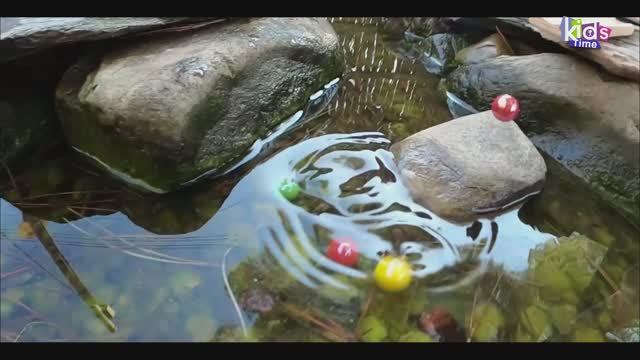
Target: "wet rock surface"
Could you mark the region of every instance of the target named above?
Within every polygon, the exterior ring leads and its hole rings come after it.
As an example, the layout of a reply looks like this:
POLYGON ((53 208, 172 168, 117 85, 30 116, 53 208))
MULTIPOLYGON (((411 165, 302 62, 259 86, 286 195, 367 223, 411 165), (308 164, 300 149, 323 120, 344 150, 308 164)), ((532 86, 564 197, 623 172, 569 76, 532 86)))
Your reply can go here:
POLYGON ((38 52, 48 48, 82 42, 110 39, 121 36, 164 27, 185 22, 211 20, 216 18, 197 18, 175 17, 160 18, 152 17, 102 17, 98 18, 92 17, 1 17, 0 24, 0 62, 7 61, 38 52))
POLYGON ((81 60, 66 73, 57 90, 57 108, 70 145, 89 156, 127 182, 154 192, 166 192, 203 173, 223 168, 242 155, 253 143, 305 104, 311 95, 321 89, 323 85, 342 74, 344 68, 336 34, 327 21, 313 18, 263 18, 249 21, 238 21, 182 34, 170 34, 122 47, 104 54, 94 54, 81 60))
POLYGON ((515 96, 521 102, 522 118, 519 124, 536 145, 593 186, 623 211, 637 218, 640 213, 637 204, 640 195, 639 166, 639 153, 640 93, 636 83, 613 77, 582 60, 568 55, 546 53, 537 55, 495 58, 478 63, 462 66, 453 72, 445 81, 447 89, 478 110, 486 110, 495 96, 505 93, 515 96))
POLYGON ((501 122, 494 118, 492 112, 488 111, 459 118, 423 131, 413 135, 391 147, 399 167, 403 180, 409 188, 415 200, 442 216, 456 220, 465 221, 481 213, 496 211, 540 191, 544 182, 546 167, 541 156, 533 145, 514 122, 501 122))

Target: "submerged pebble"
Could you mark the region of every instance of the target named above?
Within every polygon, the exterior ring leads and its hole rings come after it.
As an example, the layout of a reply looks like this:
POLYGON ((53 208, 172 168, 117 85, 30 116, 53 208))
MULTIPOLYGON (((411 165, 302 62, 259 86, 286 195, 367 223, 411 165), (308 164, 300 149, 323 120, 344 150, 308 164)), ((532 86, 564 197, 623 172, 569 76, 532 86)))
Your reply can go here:
POLYGON ((464 329, 460 327, 458 323, 450 312, 444 308, 440 307, 437 307, 429 311, 421 314, 419 321, 419 326, 422 331, 433 337, 439 338, 445 342, 462 342, 466 340, 466 337, 464 329))
POLYGON ((275 303, 273 298, 270 294, 263 290, 258 288, 255 288, 248 291, 243 297, 241 301, 241 305, 245 310, 262 314, 266 314, 270 312, 273 308, 275 303))

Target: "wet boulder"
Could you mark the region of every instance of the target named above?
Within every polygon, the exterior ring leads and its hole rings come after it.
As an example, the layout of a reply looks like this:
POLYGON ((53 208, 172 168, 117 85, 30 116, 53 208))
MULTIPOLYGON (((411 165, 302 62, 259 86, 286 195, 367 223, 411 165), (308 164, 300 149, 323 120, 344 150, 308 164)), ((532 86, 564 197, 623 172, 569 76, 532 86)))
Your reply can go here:
POLYGON ((613 77, 582 60, 566 55, 544 53, 530 56, 500 57, 477 63, 462 66, 451 73, 444 83, 445 88, 478 110, 487 110, 495 96, 508 93, 519 99, 522 112, 519 124, 535 145, 587 182, 608 201, 630 218, 640 220, 640 210, 637 205, 640 200, 640 90, 637 83, 613 77))
POLYGON ((411 136, 391 147, 399 167, 403 181, 416 201, 440 215, 453 220, 466 221, 483 213, 494 212, 525 199, 541 190, 545 177, 546 167, 543 159, 534 146, 514 122, 502 122, 494 118, 492 112, 488 111, 455 119, 440 125, 425 130, 411 136))
POLYGON ((216 18, 156 17, 104 17, 100 18, 90 17, 2 17, 0 23, 0 32, 2 36, 0 40, 0 62, 8 61, 32 54, 54 47, 76 43, 108 39, 156 29, 186 22, 210 20, 216 18))
POLYGON ((126 182, 156 193, 168 192, 205 173, 211 173, 229 166, 244 155, 256 140, 263 136, 302 107, 314 93, 343 73, 344 66, 337 36, 328 21, 314 18, 260 18, 226 23, 189 32, 178 32, 134 42, 102 54, 94 53, 82 59, 67 72, 57 88, 57 108, 67 139, 71 146, 126 182))

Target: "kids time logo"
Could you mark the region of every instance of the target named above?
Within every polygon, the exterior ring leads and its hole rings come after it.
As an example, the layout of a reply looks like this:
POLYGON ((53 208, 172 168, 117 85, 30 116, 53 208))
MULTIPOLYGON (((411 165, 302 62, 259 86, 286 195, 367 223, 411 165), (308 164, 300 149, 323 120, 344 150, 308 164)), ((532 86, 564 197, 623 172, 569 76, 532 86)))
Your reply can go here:
POLYGON ((586 48, 597 49, 601 48, 600 41, 608 41, 613 29, 602 25, 598 22, 583 24, 583 20, 579 18, 563 17, 561 24, 560 24, 562 40, 567 42, 570 47, 577 48, 586 48))

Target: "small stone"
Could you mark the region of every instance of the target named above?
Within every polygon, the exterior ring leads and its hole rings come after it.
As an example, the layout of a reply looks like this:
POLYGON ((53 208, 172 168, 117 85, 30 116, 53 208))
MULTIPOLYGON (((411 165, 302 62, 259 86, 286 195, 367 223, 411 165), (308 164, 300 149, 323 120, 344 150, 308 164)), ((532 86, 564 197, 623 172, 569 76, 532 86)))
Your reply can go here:
POLYGON ((257 289, 252 289, 247 292, 241 301, 242 306, 245 310, 259 313, 263 315, 269 313, 273 309, 274 305, 274 301, 272 296, 263 290, 255 288, 257 289))
POLYGON ((447 309, 440 307, 436 307, 430 311, 422 313, 419 320, 419 326, 422 331, 428 334, 432 337, 438 337, 445 342, 462 342, 466 340, 466 336, 464 331, 452 315, 447 309))

